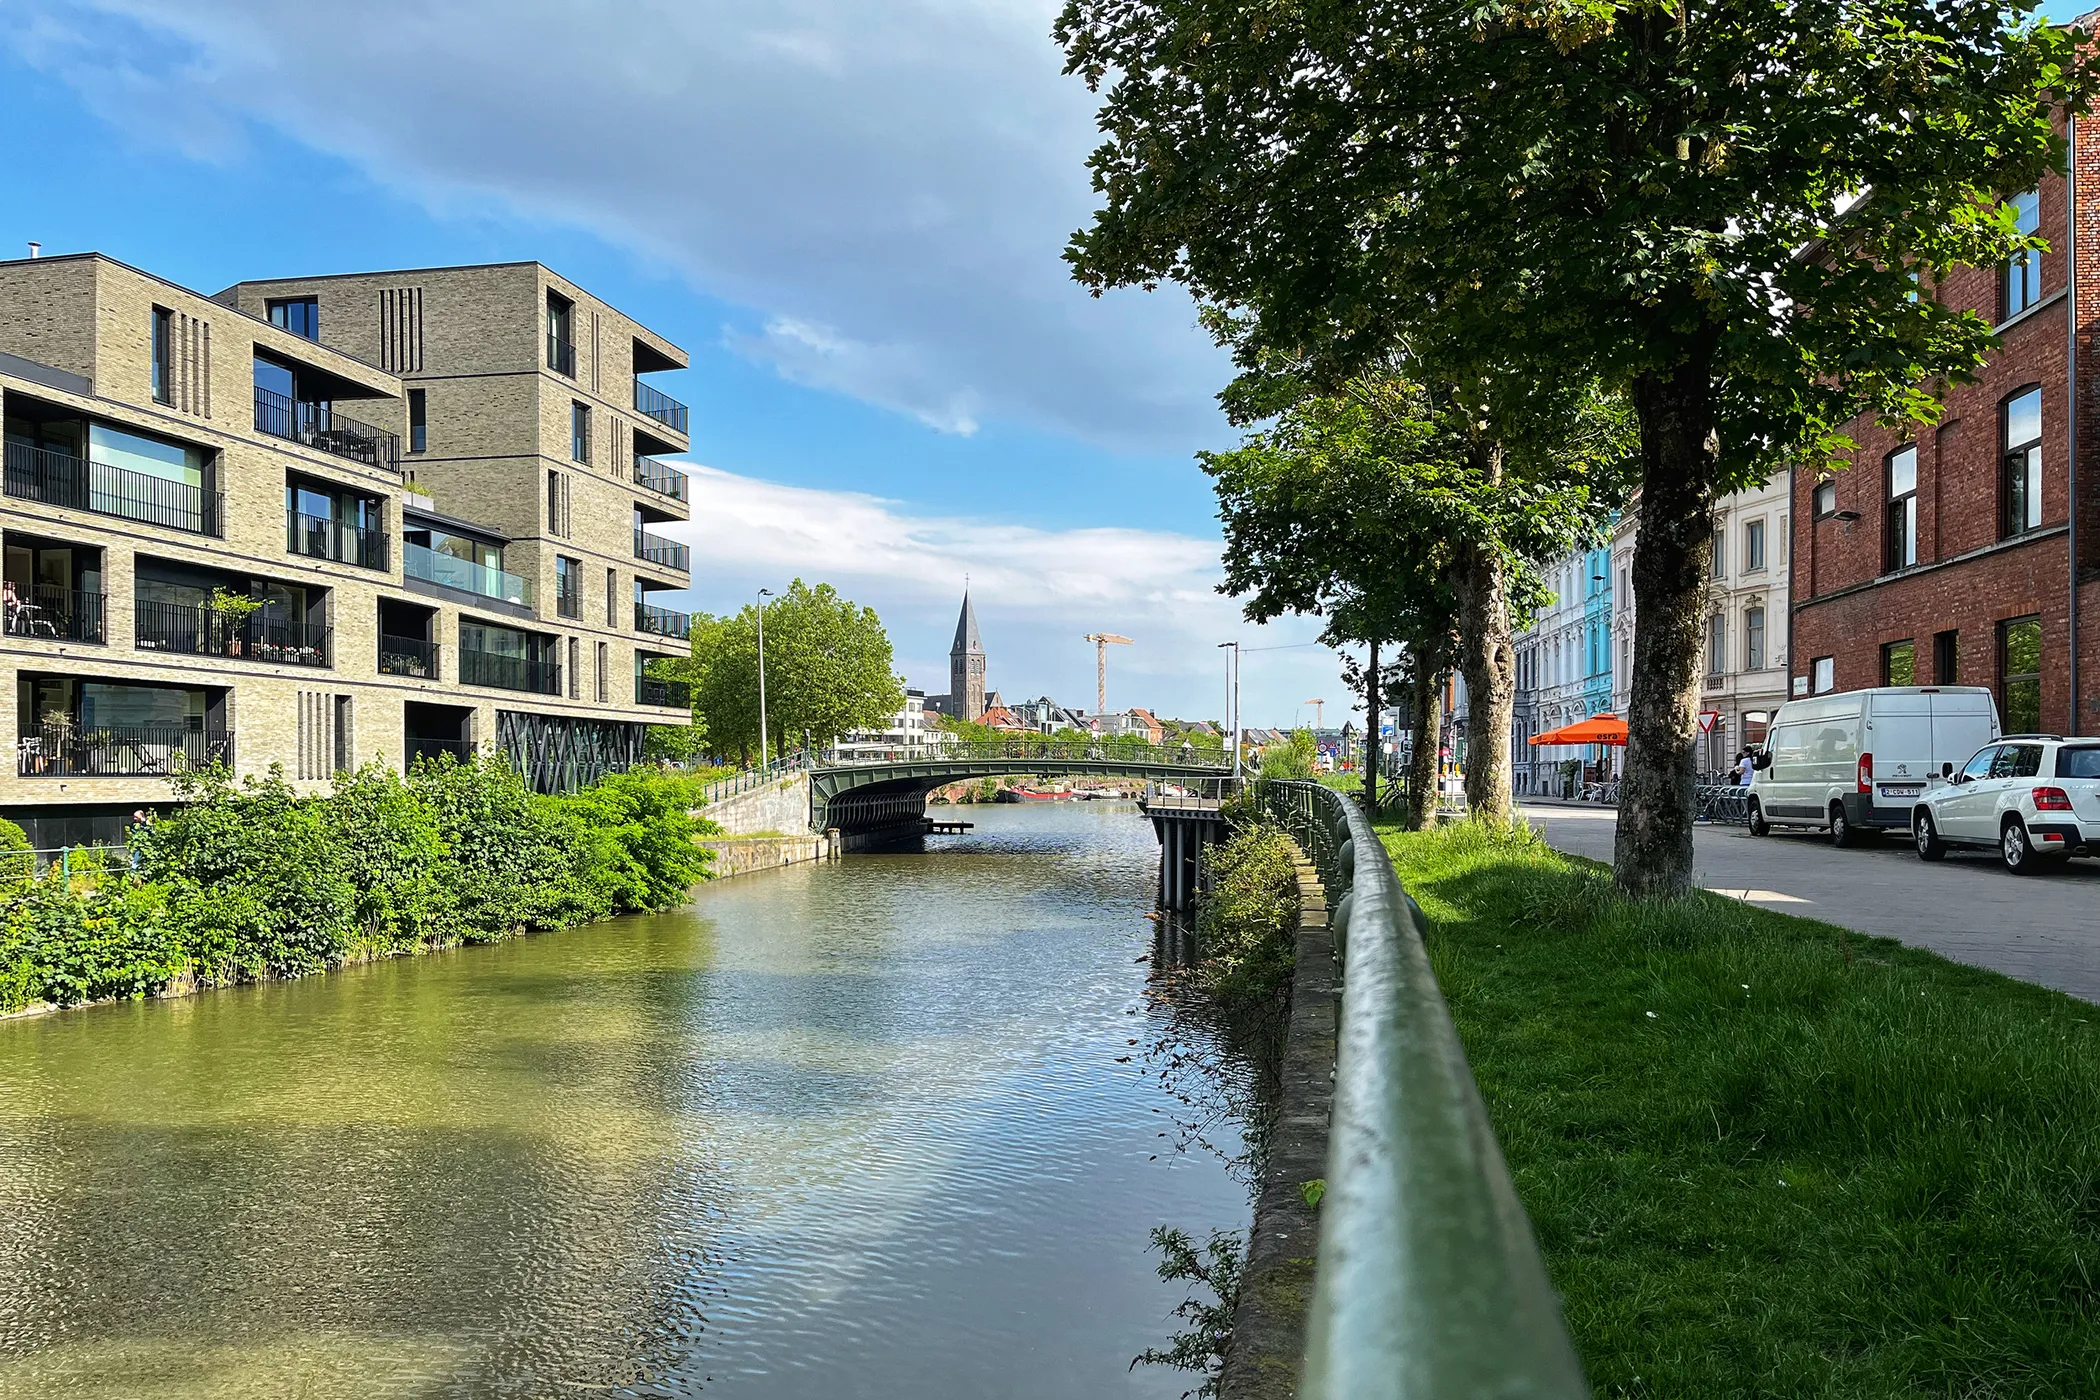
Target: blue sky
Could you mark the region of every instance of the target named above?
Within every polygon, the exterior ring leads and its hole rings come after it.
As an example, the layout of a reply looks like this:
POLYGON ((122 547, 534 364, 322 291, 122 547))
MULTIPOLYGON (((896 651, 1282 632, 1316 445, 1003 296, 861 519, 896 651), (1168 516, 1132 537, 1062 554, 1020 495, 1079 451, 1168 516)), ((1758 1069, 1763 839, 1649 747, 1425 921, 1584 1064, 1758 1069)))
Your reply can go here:
POLYGON ((332 22, 332 8, 244 0, 0 0, 0 103, 13 177, 0 183, 0 256, 97 249, 206 292, 244 278, 538 257, 688 348, 693 367, 660 383, 693 407, 695 609, 723 610, 789 577, 825 578, 884 613, 908 680, 939 691, 963 576, 972 578, 997 688, 1091 706, 1094 629, 1139 639, 1111 656, 1110 703, 1214 717, 1223 709, 1219 640, 1273 648, 1247 657, 1245 714, 1250 723, 1291 722, 1307 696, 1342 694, 1309 622, 1251 629, 1215 591, 1217 543, 1211 496, 1192 453, 1235 441, 1210 399, 1227 371, 1178 292, 1089 297, 1069 281, 1057 253, 1092 205, 1082 160, 1094 141, 1091 96, 1058 73, 1053 0, 772 0, 767 5, 368 0, 353 34, 332 22))

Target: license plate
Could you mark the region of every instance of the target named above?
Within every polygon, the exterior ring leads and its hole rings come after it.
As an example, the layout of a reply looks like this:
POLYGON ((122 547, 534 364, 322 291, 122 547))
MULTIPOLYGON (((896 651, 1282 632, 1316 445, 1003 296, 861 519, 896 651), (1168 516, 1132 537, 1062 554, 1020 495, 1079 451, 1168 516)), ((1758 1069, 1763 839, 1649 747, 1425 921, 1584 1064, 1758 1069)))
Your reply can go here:
POLYGON ((1922 785, 1885 785, 1880 787, 1880 795, 1884 797, 1899 798, 1917 797, 1922 792, 1922 785))

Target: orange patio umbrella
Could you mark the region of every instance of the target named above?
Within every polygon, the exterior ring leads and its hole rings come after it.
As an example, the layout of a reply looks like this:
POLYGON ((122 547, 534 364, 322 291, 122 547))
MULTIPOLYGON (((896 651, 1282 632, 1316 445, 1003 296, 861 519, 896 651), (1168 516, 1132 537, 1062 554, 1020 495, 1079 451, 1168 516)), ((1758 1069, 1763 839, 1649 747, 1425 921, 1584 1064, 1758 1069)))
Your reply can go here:
POLYGON ((1603 712, 1586 719, 1533 737, 1528 742, 1534 746, 1595 744, 1625 746, 1628 740, 1628 729, 1626 723, 1611 713, 1603 712))

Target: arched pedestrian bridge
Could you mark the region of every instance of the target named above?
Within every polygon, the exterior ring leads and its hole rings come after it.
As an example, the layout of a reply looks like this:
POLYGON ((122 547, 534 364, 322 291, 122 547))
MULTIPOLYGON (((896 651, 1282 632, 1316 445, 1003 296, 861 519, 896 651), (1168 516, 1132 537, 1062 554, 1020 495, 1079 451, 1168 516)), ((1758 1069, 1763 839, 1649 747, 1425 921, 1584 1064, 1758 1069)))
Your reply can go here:
POLYGON ((1110 740, 1082 741, 1017 738, 862 754, 846 759, 827 759, 811 764, 811 825, 817 831, 835 827, 850 846, 894 835, 907 835, 924 828, 927 796, 935 789, 957 781, 1011 775, 1139 778, 1167 784, 1214 780, 1231 772, 1231 755, 1225 751, 1132 744, 1110 740))

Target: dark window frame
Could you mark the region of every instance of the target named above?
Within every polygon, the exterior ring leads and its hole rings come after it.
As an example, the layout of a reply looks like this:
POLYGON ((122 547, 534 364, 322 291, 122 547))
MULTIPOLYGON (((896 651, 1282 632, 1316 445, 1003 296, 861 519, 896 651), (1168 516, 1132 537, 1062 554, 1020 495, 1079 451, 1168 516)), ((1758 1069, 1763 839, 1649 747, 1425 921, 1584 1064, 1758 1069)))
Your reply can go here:
POLYGON ((1884 686, 1913 686, 1917 684, 1916 665, 1916 647, 1914 638, 1904 638, 1884 643, 1880 648, 1880 684, 1884 686), (1908 672, 1907 676, 1899 676, 1896 662, 1900 654, 1903 660, 1903 669, 1908 672))
POLYGON ((409 441, 408 450, 414 454, 427 451, 427 410, 426 391, 418 387, 407 390, 409 427, 409 441))
MULTIPOLYGON (((2042 299, 2041 282, 2041 249, 2031 248, 2011 255, 2001 267, 1999 280, 2000 322, 2007 321, 2039 304, 2042 299)), ((2015 196, 2007 202, 2015 209, 2016 225, 2023 234, 2039 232, 2039 188, 2015 196)))
POLYGON ((1918 561, 1917 501, 1918 453, 1916 443, 1907 443, 1889 452, 1883 459, 1883 573, 1889 573, 1915 565, 1918 561), (1901 492, 1896 491, 1896 473, 1898 462, 1907 455, 1909 459, 1909 489, 1901 492))
POLYGON ((571 439, 572 461, 587 465, 591 462, 591 410, 588 404, 572 400, 571 409, 571 439))
POLYGON ((317 295, 300 297, 274 298, 266 300, 266 318, 273 326, 316 343, 320 341, 317 295))
POLYGON ((1835 516, 1837 509, 1837 486, 1835 480, 1825 480, 1815 484, 1812 493, 1812 518, 1820 520, 1835 516))
POLYGON ((151 391, 154 402, 161 404, 172 404, 173 310, 155 305, 152 309, 151 334, 151 391))
POLYGON ((2037 613, 2001 620, 1997 625, 1997 697, 2005 733, 2040 733, 2041 682, 2045 669, 2042 657, 2043 634, 2041 620, 2037 613), (2014 629, 2034 628, 2035 661, 2034 670, 2014 671, 2011 651, 2014 629), (2031 688, 2032 707, 2022 701, 2021 708, 2024 713, 2031 709, 2031 722, 2022 724, 2015 721, 2015 686, 2019 687, 2023 698, 2031 688))
POLYGON ((2011 539, 2040 528, 2042 472, 2041 452, 2045 429, 2041 383, 2028 383, 2003 396, 1999 405, 2000 468, 1998 482, 2000 539, 2011 539), (2010 440, 2014 404, 2032 395, 2036 400, 2036 436, 2015 443, 2010 440), (2018 485, 2014 479, 2016 460, 2018 465, 2018 485))

